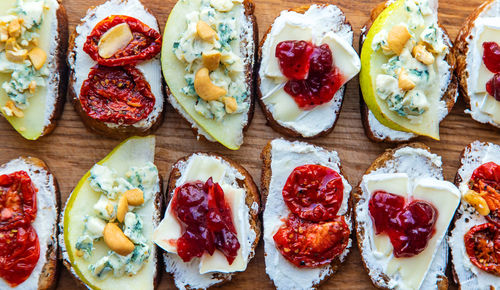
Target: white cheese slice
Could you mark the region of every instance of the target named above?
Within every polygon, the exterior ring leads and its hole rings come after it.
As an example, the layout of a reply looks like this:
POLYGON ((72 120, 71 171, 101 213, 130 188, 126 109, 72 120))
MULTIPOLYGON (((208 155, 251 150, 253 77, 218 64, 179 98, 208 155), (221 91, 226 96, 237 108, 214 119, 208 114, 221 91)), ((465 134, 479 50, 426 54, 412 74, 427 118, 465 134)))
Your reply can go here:
POLYGON ((320 42, 320 44, 327 44, 332 52, 334 64, 340 71, 343 75, 342 84, 343 85, 358 74, 360 70, 361 66, 360 58, 352 46, 341 37, 332 31, 329 31, 323 38, 320 42))
POLYGON ((171 210, 171 203, 169 203, 163 219, 153 233, 153 242, 155 243, 164 250, 171 253, 177 253, 176 243, 178 238, 180 238, 182 234, 182 230, 181 226, 176 218, 173 214, 171 210))
POLYGON ((185 173, 180 177, 179 183, 182 184, 189 182, 201 181, 204 182, 211 177, 214 183, 219 183, 223 178, 225 174, 225 167, 220 160, 213 158, 209 156, 198 155, 190 161, 186 169, 185 173))
POLYGON ((475 89, 475 93, 486 93, 486 83, 492 78, 494 74, 490 71, 487 68, 482 60, 482 58, 484 51, 482 44, 485 42, 495 42, 499 43, 497 39, 500 39, 500 28, 487 25, 485 25, 480 35, 477 40, 477 44, 478 52, 481 57, 481 64, 479 68, 478 76, 476 80, 475 89))
POLYGON ((483 99, 480 106, 480 110, 484 113, 490 115, 490 116, 495 123, 500 124, 500 102, 498 102, 495 98, 491 96, 487 93, 483 93, 484 95, 483 99))
POLYGON ((285 92, 282 85, 278 85, 282 87, 272 92, 272 94, 267 98, 266 102, 274 105, 275 109, 273 113, 274 118, 283 121, 287 122, 289 121, 293 121, 299 118, 305 111, 299 108, 297 104, 293 98, 289 94, 285 92))

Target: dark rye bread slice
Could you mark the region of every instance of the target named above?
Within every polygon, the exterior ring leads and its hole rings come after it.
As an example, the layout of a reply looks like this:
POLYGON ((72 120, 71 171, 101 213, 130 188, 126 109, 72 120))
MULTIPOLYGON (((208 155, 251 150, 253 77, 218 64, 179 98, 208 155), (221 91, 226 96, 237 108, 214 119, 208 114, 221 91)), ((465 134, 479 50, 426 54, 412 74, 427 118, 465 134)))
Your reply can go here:
MULTIPOLYGON (((69 44, 67 58, 69 69, 69 82, 68 99, 73 105, 75 110, 81 118, 87 129, 101 135, 116 139, 123 139, 124 137, 135 136, 147 136, 154 132, 160 127, 164 120, 166 104, 164 97, 166 93, 166 85, 162 76, 161 92, 160 96, 155 95, 156 101, 159 99, 163 100, 163 105, 155 121, 148 127, 136 127, 132 125, 118 125, 111 127, 100 121, 90 117, 88 115, 83 109, 79 99, 80 92, 75 92, 75 86, 76 78, 75 73, 79 68, 74 65, 77 51, 75 49, 75 40, 79 35, 76 27, 69 38, 69 44)), ((96 14, 94 10, 100 6, 90 6, 86 15, 87 16, 96 14)), ((155 15, 148 8, 143 5, 146 12, 156 19, 155 15)), ((122 3, 128 3, 129 0, 116 0, 122 3)), ((113 15, 113 11, 109 11, 109 16, 113 15)), ((83 50, 79 53, 85 53, 83 50)), ((158 65, 162 66, 159 62, 158 65)), ((79 24, 80 26, 83 22, 79 24)))
MULTIPOLYGON (((267 200, 269 193, 269 189, 271 181, 273 174, 271 166, 272 160, 272 141, 269 141, 263 149, 260 156, 263 162, 261 174, 261 190, 262 208, 262 212, 266 211, 266 206, 267 200)), ((342 264, 345 260, 347 256, 344 256, 343 261, 338 257, 331 262, 330 267, 328 274, 323 277, 317 284, 311 285, 310 289, 317 289, 336 273, 339 271, 342 264)), ((352 235, 353 213, 352 209, 353 207, 353 191, 351 191, 348 201, 348 207, 347 211, 345 215, 351 222, 350 226, 351 232, 350 239, 352 239, 353 233, 352 235)), ((340 163, 339 162, 338 166, 340 170, 340 175, 349 183, 347 178, 340 163)), ((306 144, 311 145, 320 150, 326 150, 326 149, 310 144, 303 142, 299 142, 302 144, 306 144)), ((346 247, 347 254, 350 253, 350 246, 349 244, 347 249, 346 247)))
MULTIPOLYGON (((255 99, 255 86, 254 75, 256 74, 258 65, 256 65, 257 58, 257 54, 255 50, 244 56, 250 60, 245 67, 245 80, 249 90, 250 105, 247 114, 247 122, 243 129, 243 133, 246 132, 250 125, 254 115, 255 99)), ((188 124, 189 124, 194 135, 199 139, 211 142, 218 142, 212 137, 193 120, 180 106, 177 100, 173 95, 167 84, 166 86, 166 94, 171 105, 188 124)), ((253 0, 243 0, 244 12, 247 21, 251 23, 253 28, 253 35, 252 40, 255 46, 258 42, 258 26, 256 18, 254 14, 255 10, 255 5, 253 0)), ((245 39, 242 37, 241 48, 245 47, 248 45, 245 39)))
MULTIPOLYGON (((342 87, 343 91, 342 98, 338 110, 332 113, 336 115, 335 119, 331 126, 313 136, 308 137, 304 137, 301 132, 299 132, 291 128, 286 127, 280 124, 273 116, 271 112, 262 99, 263 96, 261 90, 261 77, 259 73, 260 68, 262 64, 262 48, 272 28, 272 23, 264 35, 264 36, 259 44, 258 55, 258 64, 255 71, 257 76, 256 77, 256 84, 257 98, 260 105, 266 117, 267 123, 271 128, 279 133, 295 138, 306 138, 310 139, 319 137, 327 135, 332 132, 339 118, 340 111, 341 111, 345 94, 346 88, 346 84, 342 87)), ((290 9, 288 11, 296 12, 302 14, 303 14, 309 9, 311 5, 304 5, 299 7, 290 9)), ((350 26, 352 32, 352 27, 342 10, 338 7, 344 17, 342 24, 350 26)), ((333 4, 317 4, 321 7, 333 4)))
MULTIPOLYGON (((406 147, 425 150, 431 153, 430 148, 422 143, 410 143, 401 145, 393 149, 387 149, 385 152, 375 159, 365 172, 364 175, 370 174, 372 172, 391 165, 387 164, 395 160, 394 152, 406 147)), ((356 236, 358 247, 362 258, 363 266, 368 274, 371 270, 368 266, 366 260, 365 262, 363 245, 364 241, 365 229, 361 224, 360 219, 356 214, 358 206, 363 199, 363 191, 361 188, 362 179, 356 188, 353 192, 355 218, 356 236)), ((369 276, 374 286, 381 289, 393 289, 382 285, 387 283, 391 280, 388 276, 382 273, 380 276, 369 276)), ((436 285, 437 289, 442 290, 448 289, 448 278, 444 275, 439 275, 436 281, 436 285)), ((429 165, 435 170, 443 172, 441 168, 431 162, 429 165)), ((446 235, 445 237, 442 239, 446 239, 446 235)))
MULTIPOLYGON (((456 101, 458 93, 458 81, 454 72, 456 64, 454 49, 446 29, 438 22, 439 27, 441 28, 445 36, 446 36, 445 43, 449 46, 450 50, 446 57, 446 61, 450 66, 451 79, 446 92, 442 95, 441 99, 445 101, 448 113, 450 113, 456 101)), ((419 137, 415 135, 409 138, 394 138, 389 135, 382 138, 375 135, 374 130, 370 125, 368 117, 369 117, 369 109, 363 99, 361 88, 360 89, 360 105, 361 117, 365 133, 370 140, 374 142, 400 143, 412 140, 419 137)), ((373 23, 383 10, 387 8, 392 2, 388 0, 388 2, 379 3, 371 12, 370 17, 361 30, 359 45, 361 51, 365 38, 373 23)))
MULTIPOLYGON (((47 189, 53 188, 54 192, 49 192, 52 196, 48 197, 53 200, 53 208, 38 208, 37 213, 37 219, 42 211, 55 211, 55 218, 51 235, 46 246, 47 248, 45 257, 46 261, 42 268, 38 278, 37 288, 41 290, 55 289, 59 272, 57 235, 58 235, 58 220, 59 216, 58 211, 60 207, 60 193, 57 181, 44 161, 34 157, 21 157, 10 161, 0 167, 1 174, 9 174, 21 170, 26 171, 32 180, 33 184, 38 190, 37 195, 39 195, 47 189), (41 190, 42 186, 45 189, 41 190)), ((40 202, 38 197, 38 206, 48 206, 40 202)), ((39 238, 41 234, 37 232, 39 238)), ((7 289, 11 289, 7 285, 7 289)))
MULTIPOLYGON (((256 248, 258 244, 261 234, 261 224, 259 216, 261 204, 259 191, 249 172, 242 166, 233 160, 223 156, 213 153, 207 153, 197 152, 178 159, 172 167, 172 170, 169 176, 165 202, 165 208, 168 208, 168 205, 173 197, 178 179, 182 177, 182 173, 179 169, 179 163, 188 161, 188 159, 194 155, 199 154, 212 157, 223 160, 240 173, 245 178, 242 180, 237 179, 238 185, 246 191, 245 203, 249 209, 250 220, 249 220, 251 228, 255 231, 256 237, 252 245, 250 253, 249 252, 248 263, 254 257, 256 248), (258 204, 258 210, 254 209, 254 204, 258 204)), ((230 273, 223 273, 213 272, 212 277, 218 281, 205 288, 207 288, 221 285, 231 280, 233 276, 237 274, 236 272, 230 273)), ((185 289, 202 289, 186 284, 185 289)), ((170 257, 165 252, 164 256, 165 264, 170 257)), ((166 269, 173 277, 174 281, 177 278, 174 273, 166 269)))

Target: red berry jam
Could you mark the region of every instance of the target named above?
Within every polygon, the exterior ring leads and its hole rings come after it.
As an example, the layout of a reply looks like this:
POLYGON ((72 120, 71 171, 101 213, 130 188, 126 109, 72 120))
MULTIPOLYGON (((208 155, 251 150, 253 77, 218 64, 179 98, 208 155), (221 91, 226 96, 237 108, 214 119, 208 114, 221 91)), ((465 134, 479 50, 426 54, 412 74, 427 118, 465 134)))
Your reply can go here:
POLYGON ((184 184, 176 189, 172 202, 172 209, 183 226, 184 232, 182 236, 177 241, 177 248, 178 254, 186 263, 195 257, 201 257, 205 251, 209 254, 212 255, 216 249, 222 252, 225 256, 229 264, 232 264, 237 255, 240 245, 237 238, 237 234, 232 219, 232 213, 229 205, 224 198, 224 192, 218 183, 213 183, 212 177, 204 183, 200 181, 184 184))
POLYGON ((316 106, 329 102, 340 87, 342 83, 342 76, 338 70, 333 64, 333 59, 332 52, 327 44, 316 46, 309 42, 293 40, 280 42, 277 46, 275 54, 278 59, 282 73, 289 79, 285 85, 284 89, 289 95, 293 97, 298 106, 303 109, 310 109, 316 106))
POLYGON ((500 73, 500 47, 497 43, 493 42, 484 42, 483 45, 484 51, 483 56, 483 60, 485 64, 486 67, 493 73, 500 73))
POLYGON ((500 101, 500 73, 496 73, 486 84, 486 89, 489 95, 493 96, 497 101, 500 101))
POLYGON ((482 270, 497 276, 500 276, 500 228, 490 223, 486 223, 474 226, 465 234, 464 239, 465 248, 471 262, 476 266, 482 270))
POLYGON ((414 200, 406 204, 404 197, 382 191, 376 191, 371 198, 369 202, 369 211, 375 226, 376 232, 378 234, 384 233, 388 235, 394 248, 393 252, 395 257, 411 257, 416 255, 423 251, 432 237, 435 231, 435 225, 438 213, 434 206, 426 201, 414 200))
POLYGON ((288 178, 282 192, 284 201, 291 211, 293 213, 303 219, 311 221, 326 221, 335 217, 342 203, 344 186, 343 185, 341 176, 334 170, 324 166, 318 165, 303 165, 294 169, 288 178))

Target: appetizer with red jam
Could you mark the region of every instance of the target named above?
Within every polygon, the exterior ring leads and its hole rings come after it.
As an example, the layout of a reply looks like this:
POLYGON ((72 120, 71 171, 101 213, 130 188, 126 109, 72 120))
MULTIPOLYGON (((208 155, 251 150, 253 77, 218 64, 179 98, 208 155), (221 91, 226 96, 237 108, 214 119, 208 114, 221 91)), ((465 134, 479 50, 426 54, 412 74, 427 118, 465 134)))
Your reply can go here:
POLYGON ((263 161, 262 182, 261 186, 264 206, 263 222, 264 232, 263 236, 265 256, 266 271, 277 289, 308 289, 317 287, 335 273, 346 258, 352 243, 350 236, 352 229, 352 220, 349 200, 352 187, 343 175, 339 157, 335 151, 328 151, 322 148, 302 142, 290 142, 283 139, 275 139, 267 144, 261 155, 263 161))
POLYGON ((289 136, 311 138, 327 134, 332 131, 340 113, 345 91, 345 84, 359 73, 361 65, 359 57, 352 46, 353 38, 352 28, 342 11, 336 5, 318 5, 314 4, 284 11, 276 18, 261 42, 259 59, 260 63, 257 85, 260 104, 264 111, 269 124, 274 130, 289 136))
POLYGON ((57 256, 58 249, 57 240, 57 224, 59 200, 59 192, 56 180, 42 160, 31 157, 19 157, 0 167, 0 289, 52 289, 56 286, 57 256))
POLYGON ((164 259, 166 271, 172 275, 178 289, 205 289, 227 282, 238 272, 245 271, 249 262, 253 258, 260 235, 260 222, 258 218, 260 200, 257 188, 248 172, 232 160, 214 154, 196 153, 178 160, 174 165, 170 175, 167 193, 169 202, 163 219, 153 233, 153 241, 164 250, 164 259))
POLYGON ((110 0, 101 5, 89 10, 73 34, 68 58, 68 62, 71 70, 70 83, 70 96, 75 107, 87 127, 100 134, 115 138, 133 135, 146 135, 158 128, 163 119, 164 99, 164 92, 159 55, 162 42, 156 18, 145 8, 139 0, 110 0))
POLYGON ((387 151, 376 159, 363 176, 354 196, 355 204, 354 208, 357 240, 363 263, 373 284, 378 288, 389 289, 447 289, 449 282, 445 273, 447 263, 448 247, 446 239, 448 227, 453 218, 460 201, 460 192, 452 183, 443 180, 441 157, 430 152, 428 147, 420 143, 413 143, 387 151))
POLYGON ((458 171, 455 181, 462 195, 462 203, 457 213, 454 228, 451 233, 449 240, 452 256, 454 277, 461 289, 498 289, 500 282, 500 146, 492 143, 486 143, 475 141, 466 147, 461 158, 461 166, 458 171))

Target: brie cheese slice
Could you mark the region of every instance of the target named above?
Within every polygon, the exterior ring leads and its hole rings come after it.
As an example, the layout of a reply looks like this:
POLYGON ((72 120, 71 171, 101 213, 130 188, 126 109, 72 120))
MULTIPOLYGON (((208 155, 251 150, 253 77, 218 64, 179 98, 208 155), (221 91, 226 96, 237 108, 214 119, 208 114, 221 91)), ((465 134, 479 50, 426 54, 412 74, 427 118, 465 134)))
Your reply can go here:
POLYGON ((477 76, 475 87, 475 93, 486 93, 486 83, 492 78, 494 74, 490 71, 487 68, 482 60, 482 56, 484 55, 483 42, 495 42, 499 43, 498 40, 500 37, 500 28, 487 25, 484 25, 483 29, 480 34, 477 40, 477 52, 481 57, 480 59, 481 63, 479 67, 478 78, 477 76))
POLYGON ((321 41, 319 45, 327 44, 332 52, 333 60, 334 64, 340 71, 343 77, 342 82, 342 86, 358 74, 361 68, 361 64, 359 56, 351 45, 332 31, 329 31, 324 37, 321 41))

